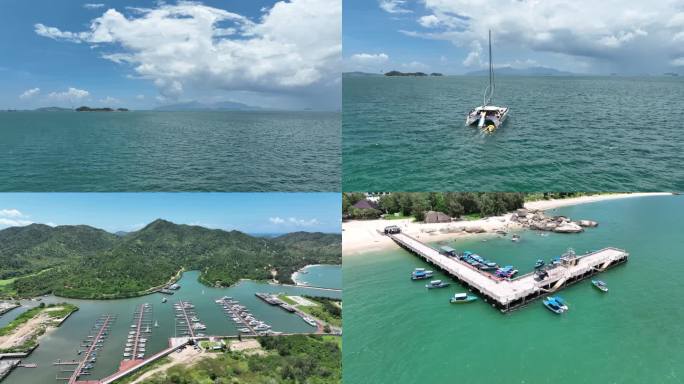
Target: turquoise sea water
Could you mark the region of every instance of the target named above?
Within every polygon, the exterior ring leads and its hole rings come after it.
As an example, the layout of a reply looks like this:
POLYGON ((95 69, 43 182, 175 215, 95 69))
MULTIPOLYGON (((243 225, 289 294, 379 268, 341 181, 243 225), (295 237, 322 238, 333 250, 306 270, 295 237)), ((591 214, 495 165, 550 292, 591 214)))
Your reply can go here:
POLYGON ((383 191, 486 190, 525 191, 554 190, 559 191, 684 190, 684 151, 680 150, 684 139, 684 109, 680 105, 684 98, 684 78, 656 77, 625 78, 615 77, 498 77, 494 103, 511 107, 510 119, 493 135, 483 135, 478 129, 464 126, 465 114, 481 103, 486 77, 449 76, 421 78, 375 77, 343 78, 343 191, 383 191))
MULTIPOLYGON (((429 266, 415 256, 398 247, 379 252, 350 256, 344 259, 345 312, 344 357, 344 383, 414 383, 418 382, 488 384, 496 383, 555 384, 593 383, 680 383, 684 381, 684 349, 681 342, 684 338, 684 309, 680 297, 684 264, 684 221, 684 196, 623 199, 568 207, 553 211, 578 219, 585 218, 599 221, 599 227, 574 235, 553 234, 543 237, 532 231, 522 231, 520 244, 511 242, 509 237, 483 236, 457 241, 439 242, 432 245, 448 244, 460 251, 470 250, 500 263, 516 265, 527 271, 539 257, 548 260, 572 246, 578 253, 610 246, 626 249, 630 254, 630 261, 598 275, 609 284, 610 291, 604 294, 592 287, 588 280, 562 290, 559 294, 569 302, 570 310, 561 316, 551 313, 538 301, 508 314, 503 314, 480 301, 470 304, 453 305, 448 302, 450 295, 466 290, 453 281, 450 288, 428 291, 422 282, 412 282, 409 277, 413 268, 429 266)), ((440 272, 436 278, 449 279, 440 272)))
MULTIPOLYGON (((152 334, 148 339, 146 356, 150 356, 168 346, 168 338, 174 336, 174 321, 173 304, 179 300, 189 300, 194 304, 197 315, 207 327, 206 335, 237 335, 237 328, 214 300, 225 295, 231 296, 246 306, 255 317, 270 324, 275 331, 292 332, 309 332, 315 329, 306 323, 299 317, 283 310, 269 305, 253 295, 257 292, 299 294, 340 298, 342 292, 286 286, 277 286, 250 281, 243 281, 233 287, 220 289, 207 287, 197 281, 198 271, 185 272, 179 283, 182 287, 172 296, 156 294, 135 298, 116 300, 80 300, 45 297, 44 302, 72 302, 81 308, 59 327, 42 338, 39 347, 23 362, 39 364, 37 369, 15 369, 2 383, 9 384, 55 383, 55 377, 59 372, 59 368, 51 364, 58 359, 69 360, 78 358, 77 352, 80 342, 85 339, 97 318, 105 312, 119 316, 111 328, 110 336, 106 341, 90 378, 95 379, 105 377, 116 371, 122 358, 125 342, 137 305, 144 303, 152 304, 152 319, 159 322, 159 327, 152 329, 152 334), (167 297, 168 303, 161 303, 162 297, 167 297)), ((10 321, 28 308, 40 304, 35 301, 25 302, 23 308, 18 308, 0 318, 0 325, 10 321)), ((337 270, 329 269, 328 278, 333 281, 340 278, 341 270, 338 266, 337 270)))
POLYGON ((38 112, 0 113, 0 191, 30 191, 35 192, 70 191, 338 191, 340 187, 340 114, 311 112, 137 112, 113 113, 38 112))
POLYGON ((332 288, 337 289, 342 289, 342 278, 341 267, 338 265, 311 265, 302 269, 306 273, 296 272, 293 276, 293 280, 302 285, 314 287, 332 288))

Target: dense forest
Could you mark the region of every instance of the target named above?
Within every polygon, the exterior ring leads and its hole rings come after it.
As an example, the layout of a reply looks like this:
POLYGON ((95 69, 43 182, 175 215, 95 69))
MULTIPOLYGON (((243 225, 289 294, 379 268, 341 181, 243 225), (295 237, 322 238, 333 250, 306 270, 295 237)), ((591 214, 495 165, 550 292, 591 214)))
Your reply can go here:
POLYGON ((231 383, 257 384, 266 383, 305 384, 329 384, 341 382, 341 350, 338 340, 333 337, 296 335, 281 337, 260 337, 259 342, 268 353, 264 355, 255 354, 249 355, 238 353, 225 353, 215 358, 203 359, 194 365, 188 366, 177 365, 169 369, 163 374, 158 374, 142 382, 146 384, 179 384, 202 383, 226 384, 231 383))
POLYGON ((538 193, 469 192, 397 192, 393 193, 380 195, 375 208, 358 208, 353 205, 367 197, 362 193, 344 193, 342 205, 344 217, 352 219, 372 219, 379 218, 382 214, 398 215, 402 217, 412 216, 419 221, 423 221, 426 211, 439 211, 456 218, 464 216, 475 216, 482 217, 498 215, 523 207, 524 201, 542 200, 566 198, 588 195, 593 193, 571 192, 538 193))
POLYGON ((180 269, 201 271, 200 280, 207 285, 228 286, 243 278, 266 280, 272 277, 271 270, 275 269, 280 282, 291 283, 290 274, 308 264, 341 264, 341 236, 337 234, 307 233, 303 232, 288 234, 273 238, 254 237, 238 231, 213 230, 197 226, 179 225, 163 220, 157 220, 140 230, 120 237, 88 226, 69 226, 51 227, 37 224, 0 230, 0 279, 16 278, 10 289, 23 297, 52 293, 65 297, 86 298, 114 298, 140 295, 150 288, 166 284, 180 269))
POLYGON ((361 193, 343 193, 343 213, 347 218, 362 219, 378 218, 383 214, 398 214, 402 216, 412 216, 419 221, 423 221, 426 211, 437 211, 445 213, 452 217, 460 217, 464 215, 471 215, 488 216, 501 214, 522 207, 524 203, 524 193, 504 193, 500 192, 486 193, 458 192, 441 192, 417 193, 399 192, 381 195, 375 208, 360 209, 353 206, 359 201, 364 199, 365 195, 361 193))

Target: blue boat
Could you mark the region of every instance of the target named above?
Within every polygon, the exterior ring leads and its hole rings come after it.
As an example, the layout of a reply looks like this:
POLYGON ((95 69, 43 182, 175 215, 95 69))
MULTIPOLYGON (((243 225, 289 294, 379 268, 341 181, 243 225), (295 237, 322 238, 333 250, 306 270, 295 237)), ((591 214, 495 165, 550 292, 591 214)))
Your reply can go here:
POLYGON ((425 268, 417 268, 412 272, 411 276, 411 280, 421 280, 431 278, 433 275, 433 271, 429 271, 424 269, 425 268))
POLYGON ((519 271, 516 269, 514 269, 514 267, 509 265, 498 269, 496 270, 495 275, 499 277, 509 278, 515 275, 519 271))
POLYGON ((551 301, 552 301, 559 307, 565 311, 566 310, 568 310, 568 307, 565 301, 559 296, 551 296, 546 298, 551 301))
POLYGON ((543 305, 548 309, 553 312, 557 314, 562 314, 565 310, 560 307, 556 302, 548 298, 543 300, 543 305))
POLYGON ((472 295, 468 295, 467 293, 457 293, 450 299, 450 303, 469 303, 474 301, 477 300, 477 297, 472 295))
POLYGON ((544 260, 540 259, 538 259, 535 264, 534 267, 536 269, 538 269, 544 266, 545 264, 544 260))
POLYGON ((603 292, 608 292, 608 288, 606 283, 600 280, 593 280, 591 281, 594 286, 595 287, 603 292))
POLYGON ((451 284, 447 283, 446 283, 440 280, 434 280, 424 286, 429 289, 444 288, 449 286, 451 284))

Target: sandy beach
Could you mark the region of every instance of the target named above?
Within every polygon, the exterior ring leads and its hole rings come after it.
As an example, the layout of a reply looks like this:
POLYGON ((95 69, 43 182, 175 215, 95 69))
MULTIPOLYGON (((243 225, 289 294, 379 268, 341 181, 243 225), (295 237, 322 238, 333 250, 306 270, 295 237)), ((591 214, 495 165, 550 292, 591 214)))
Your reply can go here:
MULTIPOLYGON (((495 233, 499 231, 514 231, 522 228, 519 224, 511 220, 511 213, 501 216, 497 216, 467 221, 455 221, 448 223, 441 223, 429 224, 413 222, 409 219, 399 220, 386 220, 382 219, 361 221, 350 221, 342 223, 343 237, 343 256, 349 256, 386 249, 395 246, 394 242, 388 237, 381 234, 385 227, 391 225, 398 225, 402 231, 418 239, 429 241, 436 241, 459 238, 468 236, 483 235, 462 231, 461 228, 472 228, 477 227, 481 228, 487 233, 495 233)), ((671 195, 671 193, 620 193, 614 194, 583 196, 574 198, 545 200, 529 202, 525 203, 525 209, 548 210, 566 206, 618 199, 648 196, 654 196, 671 195)))

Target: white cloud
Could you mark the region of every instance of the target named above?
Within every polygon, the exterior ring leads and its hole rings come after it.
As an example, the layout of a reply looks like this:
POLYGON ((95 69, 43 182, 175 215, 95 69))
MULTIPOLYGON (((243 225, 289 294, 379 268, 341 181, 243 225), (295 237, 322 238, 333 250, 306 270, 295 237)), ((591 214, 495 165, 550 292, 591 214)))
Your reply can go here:
POLYGON ((83 7, 87 9, 97 9, 101 8, 105 6, 105 4, 99 3, 85 3, 87 4, 83 4, 83 7))
POLYGON ((379 4, 380 8, 389 13, 395 14, 406 13, 412 13, 412 11, 405 8, 404 7, 407 1, 405 0, 379 0, 379 4))
POLYGON ((309 219, 300 219, 293 217, 288 218, 288 223, 298 226, 311 226, 316 225, 321 223, 315 218, 309 219))
POLYGON ((463 60, 463 65, 467 67, 477 66, 481 66, 483 64, 482 59, 482 46, 478 40, 471 42, 471 50, 464 61, 463 60))
POLYGON ((281 224, 285 222, 285 220, 279 217, 270 217, 269 220, 272 224, 281 224))
MULTIPOLYGON (((477 41, 486 46, 488 29, 492 29, 494 44, 499 50, 520 51, 524 50, 571 56, 575 59, 588 59, 617 66, 644 67, 655 67, 662 66, 684 55, 684 44, 678 43, 676 35, 684 30, 684 14, 679 1, 644 2, 639 0, 611 0, 600 2, 585 0, 569 2, 564 0, 528 1, 493 0, 423 0, 417 4, 422 4, 426 15, 416 18, 416 30, 401 31, 410 36, 451 41, 457 45, 466 47, 477 41)), ((477 50, 471 49, 463 63, 474 65, 479 62, 477 50)))
POLYGON ((409 70, 418 71, 424 71, 428 69, 428 65, 424 64, 424 63, 416 61, 412 61, 412 62, 401 64, 402 68, 409 70))
POLYGON ((40 88, 31 88, 33 89, 29 89, 22 93, 19 97, 21 99, 29 99, 36 95, 40 93, 40 88))
POLYGON ((270 217, 269 222, 276 225, 287 225, 305 227, 321 224, 319 220, 315 218, 309 219, 302 219, 294 217, 290 217, 286 219, 279 217, 270 217))
POLYGON ((78 101, 89 96, 90 94, 88 91, 71 87, 67 91, 61 92, 51 92, 47 97, 56 101, 72 101, 70 102, 78 101))
POLYGON ((33 222, 25 219, 28 217, 17 209, 0 209, 0 227, 7 227, 24 226, 32 224, 33 222))
POLYGON ((389 60, 389 56, 384 53, 375 54, 365 53, 360 53, 356 54, 353 54, 350 59, 352 62, 357 63, 362 65, 377 64, 381 64, 386 62, 389 60))
POLYGON ((23 213, 16 209, 1 209, 0 212, 0 217, 4 217, 15 218, 26 217, 23 213))
POLYGON ((684 56, 678 58, 676 58, 670 61, 671 65, 676 66, 684 66, 684 56))
POLYGON ((143 100, 145 99, 145 95, 141 94, 137 94, 139 95, 136 95, 136 99, 139 100, 143 100))
POLYGON ((155 9, 136 8, 127 15, 111 8, 92 21, 88 31, 70 32, 39 24, 35 25, 35 33, 52 39, 97 44, 101 47, 114 47, 116 52, 102 54, 103 58, 119 63, 131 65, 138 76, 153 81, 162 96, 170 99, 177 98, 189 89, 219 89, 232 91, 293 92, 311 87, 333 84, 339 77, 341 56, 341 0, 293 0, 277 2, 256 21, 237 14, 195 2, 181 1, 173 5, 160 2, 155 9))

